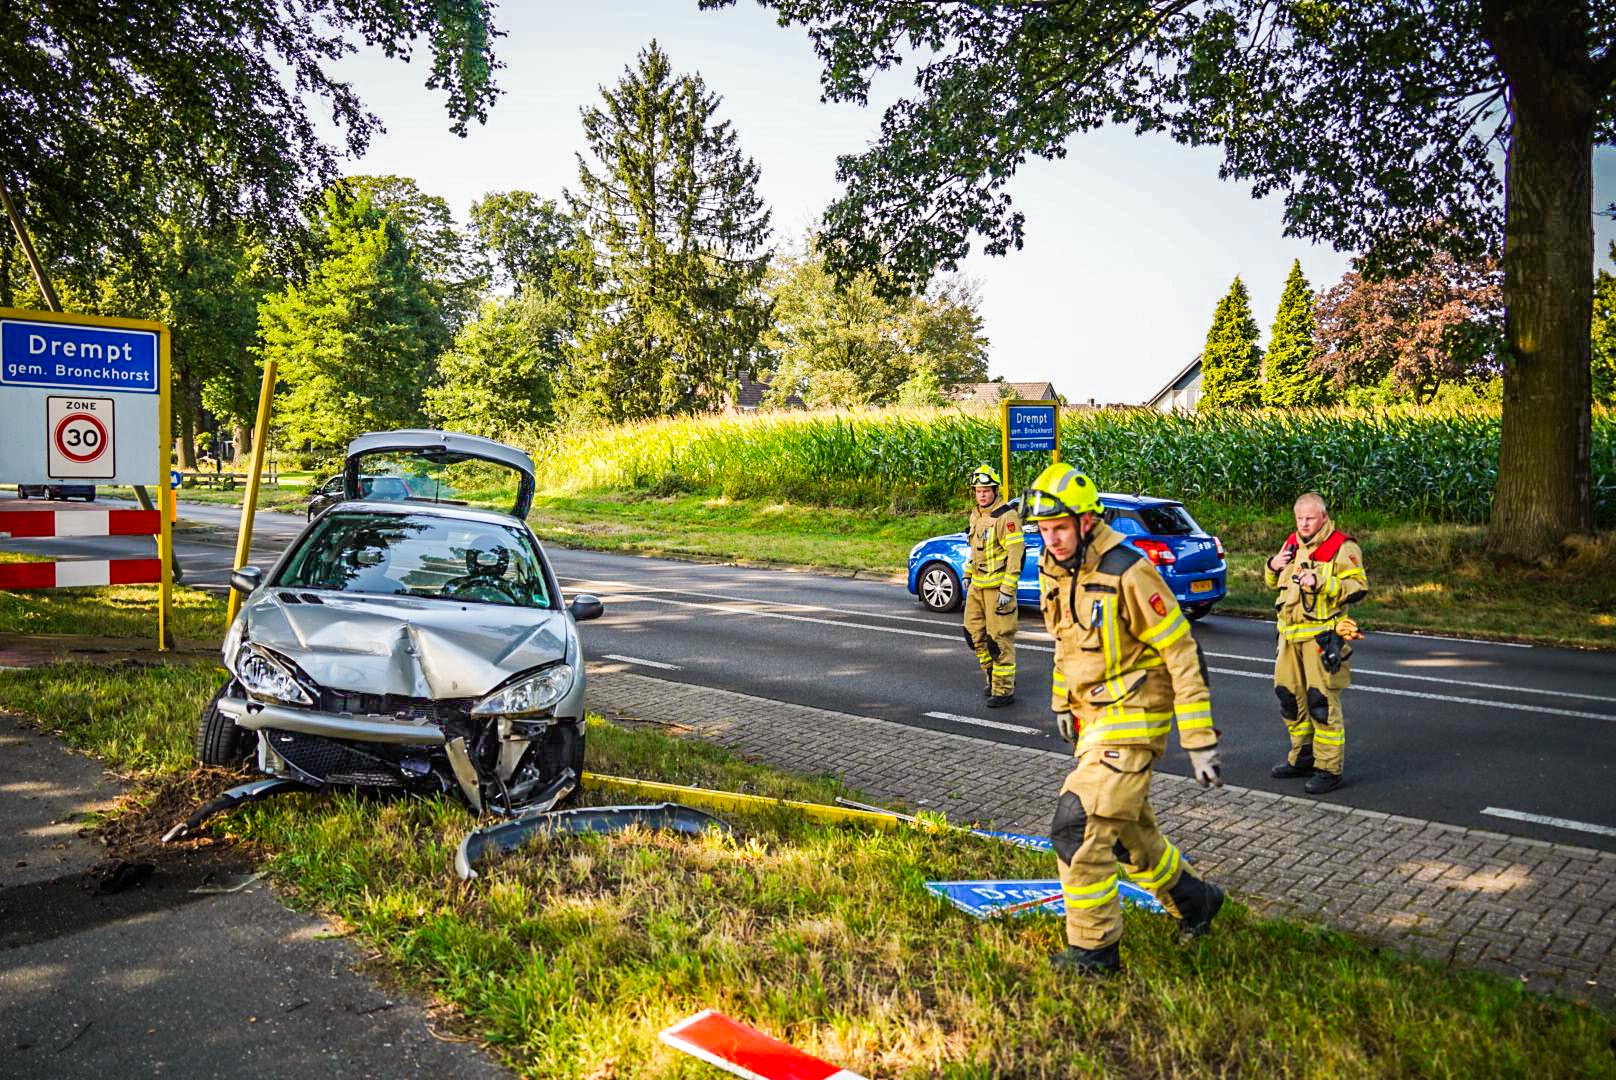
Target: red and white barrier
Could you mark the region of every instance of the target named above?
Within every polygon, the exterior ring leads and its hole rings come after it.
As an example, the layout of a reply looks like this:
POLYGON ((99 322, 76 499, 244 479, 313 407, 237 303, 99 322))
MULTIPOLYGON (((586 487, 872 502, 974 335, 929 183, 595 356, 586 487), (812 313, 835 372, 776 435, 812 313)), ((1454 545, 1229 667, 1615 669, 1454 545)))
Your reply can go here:
MULTIPOLYGON (((0 511, 0 535, 12 539, 64 538, 153 535, 160 532, 161 521, 157 510, 114 509, 110 510, 41 511, 0 511)), ((157 583, 161 581, 161 562, 155 557, 12 563, 0 563, 0 590, 14 590, 157 583)))
POLYGON ((824 1061, 713 1010, 704 1010, 662 1031, 659 1035, 661 1041, 734 1075, 752 1080, 866 1080, 862 1076, 824 1061))
POLYGON ((16 539, 62 537, 101 537, 157 534, 161 526, 157 510, 113 509, 109 510, 41 511, 0 511, 0 536, 16 539))

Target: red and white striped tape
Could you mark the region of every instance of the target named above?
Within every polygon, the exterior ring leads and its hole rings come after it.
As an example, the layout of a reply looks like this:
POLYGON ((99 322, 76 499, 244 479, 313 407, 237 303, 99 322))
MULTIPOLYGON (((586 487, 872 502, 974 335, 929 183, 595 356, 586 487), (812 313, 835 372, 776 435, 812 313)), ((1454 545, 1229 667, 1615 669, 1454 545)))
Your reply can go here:
POLYGON ((48 562, 0 563, 0 590, 17 590, 155 583, 161 581, 161 563, 156 557, 107 560, 83 560, 48 562))
POLYGON ((713 1010, 704 1010, 662 1031, 658 1036, 664 1043, 747 1080, 866 1080, 862 1076, 824 1061, 713 1010))
POLYGON ((111 509, 112 510, 38 511, 0 511, 0 534, 11 538, 86 537, 153 535, 160 531, 159 511, 155 510, 111 509))

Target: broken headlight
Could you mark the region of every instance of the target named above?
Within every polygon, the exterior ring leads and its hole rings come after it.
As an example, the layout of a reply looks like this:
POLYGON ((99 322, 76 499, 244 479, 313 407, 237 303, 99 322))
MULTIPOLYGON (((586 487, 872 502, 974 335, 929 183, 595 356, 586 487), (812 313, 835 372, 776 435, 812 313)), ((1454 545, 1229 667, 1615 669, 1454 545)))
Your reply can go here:
POLYGON ((573 667, 561 662, 510 684, 480 700, 472 709, 473 716, 507 716, 528 715, 543 712, 555 706, 571 688, 574 674, 573 667))
POLYGON ((285 662, 268 651, 249 643, 242 645, 236 656, 234 668, 237 677, 248 692, 255 697, 291 704, 312 705, 314 701, 297 679, 285 662))

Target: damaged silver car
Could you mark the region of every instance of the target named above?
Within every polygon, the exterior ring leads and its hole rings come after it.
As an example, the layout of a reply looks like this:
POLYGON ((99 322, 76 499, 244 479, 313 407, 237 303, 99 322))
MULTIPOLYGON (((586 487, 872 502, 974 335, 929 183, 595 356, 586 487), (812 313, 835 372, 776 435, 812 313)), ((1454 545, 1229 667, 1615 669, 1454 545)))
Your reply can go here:
POLYGON ((231 677, 205 709, 196 735, 197 756, 207 764, 234 766, 251 757, 272 780, 260 782, 263 794, 295 787, 347 786, 458 793, 476 811, 511 817, 552 809, 575 789, 583 763, 585 674, 577 623, 602 614, 600 600, 583 594, 566 603, 542 549, 524 521, 533 493, 533 463, 526 453, 490 440, 441 431, 398 431, 367 434, 351 443, 344 473, 344 498, 313 521, 267 573, 244 566, 230 583, 247 597, 224 642, 223 658, 231 677), (459 500, 460 492, 507 492, 515 487, 508 512, 472 509, 459 500), (398 475, 407 494, 383 500, 362 497, 361 478, 398 475))

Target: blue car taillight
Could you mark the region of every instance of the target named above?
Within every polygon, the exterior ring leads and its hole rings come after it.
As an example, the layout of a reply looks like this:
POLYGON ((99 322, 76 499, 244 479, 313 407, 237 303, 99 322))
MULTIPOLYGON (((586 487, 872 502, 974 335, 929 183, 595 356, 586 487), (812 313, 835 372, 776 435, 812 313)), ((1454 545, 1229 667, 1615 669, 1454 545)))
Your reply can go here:
POLYGON ((1159 539, 1145 538, 1138 538, 1133 541, 1134 546, 1147 556, 1155 566, 1169 566, 1177 563, 1177 555, 1168 543, 1159 539))

